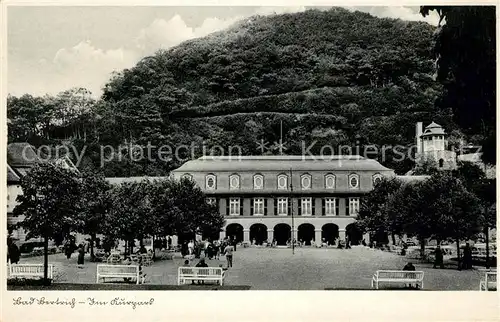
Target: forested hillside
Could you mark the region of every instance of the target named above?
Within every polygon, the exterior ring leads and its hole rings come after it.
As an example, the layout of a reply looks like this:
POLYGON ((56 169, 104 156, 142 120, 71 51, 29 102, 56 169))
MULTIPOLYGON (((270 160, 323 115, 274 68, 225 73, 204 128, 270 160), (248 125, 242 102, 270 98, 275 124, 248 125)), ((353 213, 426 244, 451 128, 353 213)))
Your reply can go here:
MULTIPOLYGON (((244 154, 263 154, 257 143, 263 139, 271 148, 263 153, 279 153, 273 142, 279 141, 281 124, 287 154, 301 154, 303 141, 308 146, 317 141, 311 151, 318 152, 322 145, 402 145, 408 148, 414 141, 415 122, 436 120, 455 136, 460 135, 452 119, 451 110, 439 108, 441 87, 433 78, 435 71, 431 50, 435 28, 425 23, 376 18, 364 13, 335 8, 328 11, 311 10, 301 13, 249 18, 226 30, 206 37, 185 42, 178 46, 143 59, 134 67, 113 75, 105 87, 101 99, 94 101, 82 90, 72 90, 55 97, 8 97, 9 141, 28 141, 34 144, 70 142, 80 147, 87 145, 85 164, 99 165, 99 145, 117 146, 126 143, 178 146, 182 144, 200 146, 241 146, 244 154)), ((164 174, 181 163, 178 159, 167 162, 132 162, 124 158, 106 164, 105 174, 111 176, 164 174)), ((402 174, 411 168, 411 162, 395 162, 390 155, 382 163, 402 174)))

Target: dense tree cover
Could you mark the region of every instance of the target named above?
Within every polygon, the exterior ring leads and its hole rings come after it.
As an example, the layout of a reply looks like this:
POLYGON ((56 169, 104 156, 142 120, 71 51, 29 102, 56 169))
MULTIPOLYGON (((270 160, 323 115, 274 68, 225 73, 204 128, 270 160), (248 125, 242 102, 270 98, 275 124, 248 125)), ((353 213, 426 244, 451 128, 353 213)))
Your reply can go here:
POLYGON ((437 78, 444 88, 444 94, 438 104, 441 108, 453 108, 455 121, 467 134, 481 134, 484 152, 483 161, 490 164, 495 164, 496 156, 496 6, 421 6, 421 12, 425 17, 430 11, 435 10, 444 22, 435 37, 434 54, 437 59, 437 78))
POLYGON ((203 192, 192 181, 184 179, 180 181, 166 180, 157 181, 125 182, 111 190, 112 207, 108 213, 104 222, 104 233, 117 239, 122 239, 131 243, 136 239, 141 241, 145 238, 157 235, 162 236, 171 235, 200 234, 208 230, 220 231, 224 223, 224 219, 218 212, 215 206, 207 204, 203 192))
POLYGON ((187 180, 176 181, 172 179, 166 179, 162 181, 146 181, 125 183, 115 186, 109 185, 102 175, 95 175, 90 172, 81 173, 52 163, 43 163, 34 167, 28 174, 21 179, 23 194, 18 196, 19 203, 14 209, 14 216, 25 216, 18 225, 27 231, 27 238, 42 237, 45 243, 44 256, 45 273, 47 272, 48 258, 48 239, 68 238, 70 233, 77 232, 90 235, 92 243, 98 234, 105 234, 107 239, 122 239, 126 241, 142 240, 146 237, 189 234, 220 231, 224 223, 224 219, 218 212, 216 206, 207 204, 203 192, 193 181, 187 180))
POLYGON ((386 179, 379 183, 367 196, 361 204, 358 218, 360 225, 363 229, 376 234, 382 232, 400 235, 414 236, 420 241, 422 256, 426 242, 431 238, 438 242, 450 239, 456 241, 458 249, 460 241, 472 238, 483 230, 480 229, 495 226, 492 222, 496 221, 495 206, 495 182, 486 179, 483 172, 473 164, 465 162, 459 164, 458 169, 451 172, 435 172, 426 180, 406 183, 402 183, 394 179, 386 179))
MULTIPOLYGON (((415 122, 435 120, 449 131, 456 130, 451 109, 438 109, 434 103, 442 91, 441 85, 433 79, 434 63, 432 52, 432 38, 435 28, 425 23, 376 18, 368 14, 335 8, 327 11, 310 10, 301 13, 254 17, 241 21, 227 30, 198 39, 191 40, 143 59, 136 66, 114 74, 106 85, 101 100, 91 101, 82 90, 71 90, 55 97, 8 97, 8 114, 11 121, 9 141, 27 140, 35 145, 48 140, 53 143, 68 142, 80 148, 86 146, 87 163, 99 164, 99 145, 148 144, 176 147, 180 145, 221 146, 227 153, 229 146, 239 146, 244 154, 262 154, 279 153, 275 148, 282 132, 288 154, 302 154, 304 145, 312 146, 310 153, 318 153, 323 145, 378 146, 396 144, 404 155, 411 155, 410 146, 414 144, 415 122), (256 143, 261 140, 268 142, 271 148, 264 151, 256 143)), ((166 162, 151 161, 133 162, 129 156, 106 163, 104 169, 106 176, 163 175, 184 161, 174 158, 166 162)), ((392 149, 385 155, 371 155, 399 173, 406 173, 413 165, 408 157, 402 163, 392 149)), ((200 147, 192 156, 185 151, 183 157, 198 157, 202 152, 200 147)))

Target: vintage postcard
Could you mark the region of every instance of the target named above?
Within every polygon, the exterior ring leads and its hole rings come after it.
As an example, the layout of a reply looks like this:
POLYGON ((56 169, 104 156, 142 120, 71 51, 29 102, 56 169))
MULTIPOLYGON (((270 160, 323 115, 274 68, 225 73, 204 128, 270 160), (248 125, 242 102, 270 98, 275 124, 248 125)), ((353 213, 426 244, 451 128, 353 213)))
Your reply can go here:
POLYGON ((2 96, 6 177, 4 231, 3 319, 7 321, 92 320, 98 319, 322 321, 339 320, 481 320, 497 320, 496 109, 497 9, 494 2, 479 5, 407 3, 299 3, 243 3, 191 4, 172 3, 2 3, 2 96))

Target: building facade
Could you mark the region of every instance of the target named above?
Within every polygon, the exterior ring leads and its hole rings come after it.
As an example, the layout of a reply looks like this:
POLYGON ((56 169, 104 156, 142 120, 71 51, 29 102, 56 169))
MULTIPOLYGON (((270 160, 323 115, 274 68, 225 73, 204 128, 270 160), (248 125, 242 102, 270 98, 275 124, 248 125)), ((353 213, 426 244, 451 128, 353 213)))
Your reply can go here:
POLYGON ((292 237, 307 244, 325 242, 333 243, 337 238, 344 239, 348 237, 354 244, 364 238, 354 225, 362 196, 373 189, 374 184, 385 176, 394 176, 393 170, 386 168, 375 160, 354 156, 315 157, 311 156, 254 156, 216 157, 208 156, 187 162, 172 173, 175 179, 188 178, 195 181, 207 196, 207 202, 217 204, 220 212, 226 219, 226 224, 221 235, 212 237, 234 236, 238 241, 261 243, 275 240, 280 245, 285 245, 292 237))

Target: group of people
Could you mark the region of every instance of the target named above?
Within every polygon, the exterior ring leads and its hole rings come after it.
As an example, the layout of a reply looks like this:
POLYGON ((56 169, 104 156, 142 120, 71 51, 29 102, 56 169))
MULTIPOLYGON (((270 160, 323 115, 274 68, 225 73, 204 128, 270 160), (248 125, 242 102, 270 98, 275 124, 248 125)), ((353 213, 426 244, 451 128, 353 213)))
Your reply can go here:
MULTIPOLYGON (((183 257, 194 258, 200 258, 203 251, 205 257, 210 260, 215 259, 219 260, 221 255, 226 257, 227 264, 227 268, 232 267, 233 265, 233 252, 236 251, 236 239, 227 237, 222 240, 217 240, 213 241, 209 240, 202 241, 200 242, 192 240, 188 242, 183 243, 181 249, 181 253, 183 257)), ((207 266, 197 266, 200 265, 206 265, 205 259, 202 257, 196 267, 209 267, 207 266)), ((187 258, 184 264, 184 268, 189 266, 189 261, 187 258)))
MULTIPOLYGON (((473 260, 472 255, 472 248, 471 248, 469 243, 466 243, 466 244, 463 250, 463 254, 461 260, 461 264, 460 268, 463 269, 472 269, 472 264, 473 260)), ((433 268, 437 268, 438 267, 442 269, 444 268, 444 262, 443 257, 444 253, 439 244, 434 251, 434 259, 433 268)))
POLYGON ((85 252, 86 254, 85 245, 81 242, 77 247, 73 240, 69 241, 67 241, 67 242, 64 246, 64 252, 67 258, 69 260, 76 249, 78 254, 77 261, 78 268, 83 268, 84 262, 85 252))

